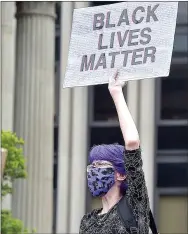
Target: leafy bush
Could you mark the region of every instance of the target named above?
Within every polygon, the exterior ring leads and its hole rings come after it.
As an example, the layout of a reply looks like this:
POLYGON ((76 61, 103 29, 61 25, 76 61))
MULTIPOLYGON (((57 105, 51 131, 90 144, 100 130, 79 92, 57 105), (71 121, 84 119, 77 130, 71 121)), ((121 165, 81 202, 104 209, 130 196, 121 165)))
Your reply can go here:
MULTIPOLYGON (((23 139, 17 137, 16 134, 9 131, 2 131, 1 134, 1 147, 7 149, 8 153, 5 166, 3 177, 1 183, 1 194, 2 198, 8 194, 12 193, 12 183, 16 179, 21 178, 25 179, 27 175, 25 163, 25 158, 23 154, 23 150, 22 147, 24 143, 23 139)), ((22 221, 13 217, 11 211, 7 210, 1 210, 1 234, 23 234, 34 233, 34 231, 30 231, 25 228, 22 221)))
POLYGON ((12 191, 12 187, 11 189, 9 181, 10 182, 12 183, 15 179, 22 178, 26 178, 27 173, 26 172, 25 160, 22 147, 24 143, 23 139, 17 137, 16 134, 9 131, 2 131, 1 136, 2 143, 1 147, 7 149, 8 151, 4 172, 2 183, 2 187, 1 194, 3 197, 7 194, 11 193, 12 191))
POLYGON ((11 212, 7 210, 2 210, 1 213, 1 234, 24 234, 35 233, 35 231, 30 232, 28 229, 24 228, 24 226, 21 220, 12 217, 12 216, 11 212))

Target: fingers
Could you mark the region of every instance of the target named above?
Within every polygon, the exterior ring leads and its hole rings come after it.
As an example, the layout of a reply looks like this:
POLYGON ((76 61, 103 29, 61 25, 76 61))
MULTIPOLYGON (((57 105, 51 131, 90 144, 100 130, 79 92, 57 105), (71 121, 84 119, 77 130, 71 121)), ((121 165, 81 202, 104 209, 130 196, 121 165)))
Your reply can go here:
POLYGON ((109 78, 109 84, 112 85, 124 87, 127 83, 127 82, 119 80, 119 72, 120 71, 116 70, 113 75, 109 78))
POLYGON ((119 72, 117 68, 115 72, 114 71, 114 76, 113 77, 115 81, 117 81, 119 76, 119 72))
POLYGON ((117 69, 114 74, 109 78, 109 83, 114 84, 116 83, 118 79, 118 74, 119 76, 118 71, 117 69))
POLYGON ((121 87, 124 87, 126 83, 127 82, 121 81, 120 83, 121 87))
POLYGON ((109 77, 109 84, 113 83, 114 81, 113 75, 112 77, 109 77))

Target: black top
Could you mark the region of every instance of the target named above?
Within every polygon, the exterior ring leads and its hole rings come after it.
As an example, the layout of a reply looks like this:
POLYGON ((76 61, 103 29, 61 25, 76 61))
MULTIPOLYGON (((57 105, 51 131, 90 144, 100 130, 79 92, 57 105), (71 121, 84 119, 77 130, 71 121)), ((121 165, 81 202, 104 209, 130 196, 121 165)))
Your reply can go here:
POLYGON ((125 162, 125 167, 127 174, 126 180, 128 184, 128 188, 124 197, 114 206, 109 210, 109 212, 103 215, 98 215, 102 209, 94 209, 91 213, 84 215, 81 221, 80 229, 79 233, 82 234, 149 234, 149 221, 150 223, 149 214, 150 208, 148 195, 144 175, 144 173, 142 168, 141 149, 131 151, 125 150, 124 156, 125 162), (130 219, 131 215, 128 215, 126 220, 122 218, 121 210, 125 208, 127 213, 127 208, 129 208, 129 211, 132 212, 134 219, 130 219), (128 206, 124 205, 128 203, 128 206))

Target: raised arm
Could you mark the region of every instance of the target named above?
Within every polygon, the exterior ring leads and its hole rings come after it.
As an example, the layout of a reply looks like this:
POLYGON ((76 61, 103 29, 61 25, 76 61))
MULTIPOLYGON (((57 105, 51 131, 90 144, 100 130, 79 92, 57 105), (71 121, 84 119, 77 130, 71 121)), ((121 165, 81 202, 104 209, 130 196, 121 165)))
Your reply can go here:
POLYGON ((122 82, 118 80, 118 74, 116 73, 113 78, 110 79, 109 86, 109 90, 115 105, 117 112, 119 120, 120 126, 124 140, 126 149, 128 150, 132 150, 140 148, 139 147, 140 142, 139 141, 139 137, 137 129, 130 113, 126 103, 124 97, 122 89, 123 85, 124 87, 125 82, 122 82))
POLYGON ((142 166, 143 165, 141 155, 140 145, 138 132, 134 122, 127 106, 123 93, 122 88, 124 84, 117 79, 117 73, 114 78, 110 80, 109 85, 109 90, 113 99, 117 112, 119 120, 120 126, 123 136, 125 144, 125 152, 124 156, 125 160, 125 167, 127 174, 126 180, 128 184, 128 189, 126 192, 126 197, 128 202, 132 209, 137 221, 138 225, 139 234, 144 234, 148 233, 149 225, 149 209, 150 211, 148 195, 143 171, 142 166))

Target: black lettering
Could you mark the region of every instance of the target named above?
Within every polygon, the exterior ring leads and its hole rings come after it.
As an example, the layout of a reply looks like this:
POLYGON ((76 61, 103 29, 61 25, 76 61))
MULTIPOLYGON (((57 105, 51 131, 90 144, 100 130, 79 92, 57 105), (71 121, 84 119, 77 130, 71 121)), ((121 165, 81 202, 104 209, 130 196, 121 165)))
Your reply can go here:
POLYGON ((128 56, 131 52, 132 54, 132 50, 126 50, 128 51, 123 51, 120 53, 125 55, 124 56, 123 66, 126 67, 127 64, 128 56))
POLYGON ((136 42, 131 41, 134 39, 137 39, 139 35, 140 34, 134 35, 134 34, 139 32, 141 30, 139 29, 133 29, 135 30, 130 30, 129 34, 128 45, 129 46, 138 45, 138 41, 136 42))
POLYGON ((158 21, 158 19, 154 11, 158 8, 159 4, 156 4, 153 8, 152 10, 150 5, 149 7, 148 5, 147 12, 146 22, 150 22, 152 20, 150 18, 152 17, 154 21, 158 21))
POLYGON ((107 47, 109 46, 103 46, 102 43, 103 38, 103 34, 100 34, 99 37, 98 46, 98 50, 105 49, 109 48, 107 47))
POLYGON ((111 11, 107 12, 106 23, 106 28, 110 28, 115 27, 115 24, 110 24, 110 18, 111 12, 109 12, 111 11))
POLYGON ((93 26, 93 30, 98 30, 102 29, 104 25, 104 21, 105 15, 102 13, 97 13, 99 14, 95 14, 94 17, 93 26))
POLYGON ((94 69, 97 70, 98 68, 98 67, 102 66, 104 70, 106 67, 106 60, 105 53, 102 53, 100 56, 98 61, 94 69))
POLYGON ((133 52, 132 61, 131 60, 131 65, 135 65, 142 64, 142 61, 136 61, 137 58, 142 58, 142 53, 140 55, 139 52, 142 52, 145 50, 142 48, 139 49, 135 49, 133 52))
POLYGON ((81 72, 85 70, 86 71, 90 70, 88 69, 93 70, 95 58, 95 54, 91 54, 88 64, 87 61, 87 55, 83 55, 82 60, 81 66, 80 69, 81 72))
POLYGON ((140 6, 136 8, 133 12, 132 19, 134 24, 137 24, 142 22, 144 18, 143 16, 141 17, 139 18, 141 19, 136 18, 136 15, 139 10, 142 12, 146 12, 145 11, 144 7, 140 6))
POLYGON ((114 42, 115 32, 113 32, 111 33, 110 44, 110 48, 113 48, 114 46, 114 42))
POLYGON ((126 24, 127 25, 131 24, 129 22, 128 16, 127 9, 124 9, 122 12, 118 22, 117 26, 120 26, 124 21, 126 24))
POLYGON ((147 57, 148 59, 150 56, 151 60, 152 63, 156 61, 155 60, 156 47, 152 46, 150 47, 145 48, 144 59, 143 58, 143 63, 144 65, 147 61, 147 57))
POLYGON ((120 52, 112 52, 108 54, 110 55, 108 56, 112 56, 111 64, 111 68, 114 68, 115 60, 116 55, 120 54, 120 52))
POLYGON ((141 39, 140 42, 143 46, 144 45, 148 44, 151 40, 151 36, 152 35, 148 34, 152 32, 151 28, 147 27, 143 29, 142 29, 140 34, 141 36, 142 37, 147 39, 145 40, 141 39))
POLYGON ((127 37, 127 35, 129 31, 130 30, 126 30, 124 34, 123 39, 122 38, 121 32, 119 30, 117 33, 119 45, 120 47, 124 47, 123 46, 127 37))

